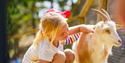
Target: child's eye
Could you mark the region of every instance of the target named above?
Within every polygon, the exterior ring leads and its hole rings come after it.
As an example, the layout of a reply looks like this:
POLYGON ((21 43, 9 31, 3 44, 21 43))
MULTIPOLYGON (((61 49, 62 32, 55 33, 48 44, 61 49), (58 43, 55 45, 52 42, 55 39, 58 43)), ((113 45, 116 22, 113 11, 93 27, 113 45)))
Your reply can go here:
POLYGON ((65 35, 67 33, 62 33, 65 35))
POLYGON ((68 32, 64 32, 60 34, 61 36, 65 35, 69 35, 69 33, 68 32))
POLYGON ((67 32, 65 32, 63 33, 68 35, 70 33, 67 32))
POLYGON ((66 33, 62 33, 60 34, 61 36, 65 34, 66 33))
POLYGON ((65 35, 65 33, 60 34, 63 35, 65 35))

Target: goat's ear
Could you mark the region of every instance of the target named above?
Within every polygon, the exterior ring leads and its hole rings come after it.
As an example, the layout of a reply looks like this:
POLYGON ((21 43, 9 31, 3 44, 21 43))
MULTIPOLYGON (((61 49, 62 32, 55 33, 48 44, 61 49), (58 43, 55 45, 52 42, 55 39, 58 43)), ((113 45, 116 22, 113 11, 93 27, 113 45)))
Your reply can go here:
POLYGON ((103 29, 103 32, 106 33, 111 34, 111 30, 107 27, 103 29))

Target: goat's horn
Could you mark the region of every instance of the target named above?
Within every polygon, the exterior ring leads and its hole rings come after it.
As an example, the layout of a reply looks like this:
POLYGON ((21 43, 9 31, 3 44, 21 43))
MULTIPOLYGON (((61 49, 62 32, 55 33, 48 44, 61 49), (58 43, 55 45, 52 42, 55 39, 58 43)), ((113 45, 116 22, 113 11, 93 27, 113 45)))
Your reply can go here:
POLYGON ((96 9, 91 9, 97 12, 102 15, 102 16, 108 20, 108 16, 104 13, 96 9))
POLYGON ((104 9, 100 9, 107 15, 108 20, 111 20, 109 13, 105 10, 104 9))

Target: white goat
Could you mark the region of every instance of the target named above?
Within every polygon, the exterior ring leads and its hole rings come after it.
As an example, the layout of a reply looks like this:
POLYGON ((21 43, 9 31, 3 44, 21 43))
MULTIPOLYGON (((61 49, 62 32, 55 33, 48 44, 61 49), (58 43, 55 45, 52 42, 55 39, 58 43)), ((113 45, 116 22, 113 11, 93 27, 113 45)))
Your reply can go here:
MULTIPOLYGON (((81 33, 81 35, 79 41, 74 43, 73 46, 73 50, 75 51, 76 57, 74 63, 107 63, 107 60, 110 53, 112 53, 112 47, 115 46, 117 47, 121 45, 121 40, 118 34, 116 29, 116 25, 114 21, 112 21, 109 15, 105 10, 101 9, 101 11, 97 10, 94 11, 96 11, 102 15, 102 16, 106 18, 106 20, 105 21, 101 21, 99 22, 95 25, 94 25, 93 29, 94 27, 95 31, 94 33, 85 34, 81 33)), ((89 25, 86 26, 89 27, 89 25)))

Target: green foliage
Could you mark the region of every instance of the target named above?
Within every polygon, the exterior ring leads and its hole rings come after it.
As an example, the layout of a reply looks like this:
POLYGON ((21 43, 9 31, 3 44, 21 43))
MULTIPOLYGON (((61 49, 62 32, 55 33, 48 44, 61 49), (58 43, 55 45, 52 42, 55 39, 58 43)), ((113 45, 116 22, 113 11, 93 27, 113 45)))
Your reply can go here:
POLYGON ((30 31, 32 28, 32 24, 34 24, 35 26, 36 22, 40 22, 38 20, 38 18, 34 18, 33 16, 36 12, 37 14, 37 10, 34 5, 36 0, 29 0, 31 1, 27 0, 10 0, 8 4, 8 9, 7 7, 8 15, 7 28, 8 38, 8 42, 10 51, 9 53, 11 58, 12 58, 17 54, 18 54, 19 45, 18 47, 19 43, 18 43, 21 38, 21 37, 16 38, 18 37, 14 37, 12 36, 19 35, 21 33, 23 33, 27 31, 30 31), (37 21, 33 23, 32 22, 32 21, 37 21))
MULTIPOLYGON (((10 57, 13 58, 16 54, 20 53, 18 51, 19 48, 20 50, 19 45, 20 40, 22 37, 24 33, 26 35, 27 33, 31 33, 27 31, 31 31, 38 28, 37 25, 38 27, 39 20, 38 15, 38 11, 41 9, 46 8, 46 7, 42 5, 41 7, 37 7, 35 6, 36 2, 41 2, 41 3, 45 1, 47 1, 52 2, 50 3, 57 2, 59 5, 61 10, 65 10, 64 8, 66 4, 66 2, 69 0, 52 0, 54 1, 50 0, 10 0, 8 4, 7 11, 8 11, 7 15, 8 14, 7 28, 8 40, 10 52, 8 53, 10 53, 10 57)), ((30 35, 34 35, 32 32, 30 35)), ((66 48, 68 47, 70 46, 66 46, 66 48)))

